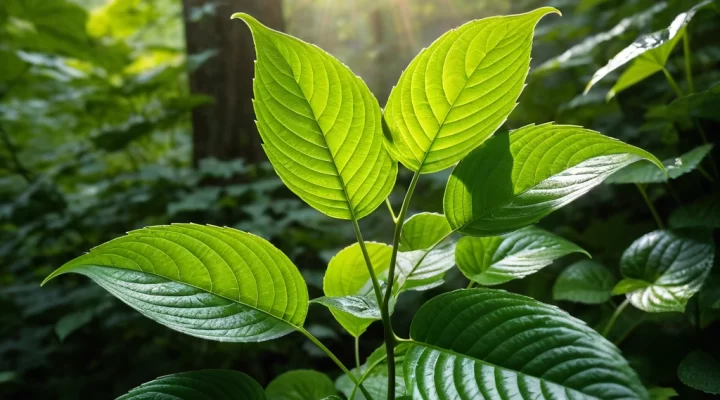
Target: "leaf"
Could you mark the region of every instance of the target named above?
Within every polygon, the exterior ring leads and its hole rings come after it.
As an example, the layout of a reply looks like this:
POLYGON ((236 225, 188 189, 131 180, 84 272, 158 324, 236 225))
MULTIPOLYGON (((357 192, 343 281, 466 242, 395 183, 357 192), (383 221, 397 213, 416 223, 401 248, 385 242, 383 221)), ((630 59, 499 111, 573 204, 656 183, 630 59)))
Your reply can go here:
POLYGON ((409 290, 427 290, 438 286, 443 283, 444 274, 455 265, 455 260, 454 255, 456 247, 456 242, 449 241, 438 246, 430 250, 417 250, 398 253, 396 266, 397 268, 397 293, 409 290))
POLYGON ((435 399, 517 398, 530 399, 647 399, 648 395, 638 377, 623 358, 617 348, 582 322, 556 307, 543 304, 531 298, 498 290, 486 289, 458 290, 435 297, 421 307, 412 321, 410 333, 413 343, 405 358, 404 373, 408 391, 414 398, 435 399))
POLYGON ((425 173, 440 171, 456 163, 491 136, 504 122, 513 109, 522 90, 528 72, 534 27, 543 16, 558 11, 551 7, 544 7, 525 14, 494 17, 473 21, 446 33, 417 55, 403 73, 390 95, 384 113, 386 143, 391 155, 410 170, 425 173))
POLYGON ((91 321, 93 317, 93 313, 92 310, 82 310, 84 311, 73 312, 62 317, 55 325, 55 332, 61 342, 65 340, 68 336, 91 321))
POLYGON ((284 373, 272 380, 268 385, 265 392, 268 400, 316 400, 324 398, 328 396, 336 395, 336 391, 333 383, 324 373, 305 369, 307 370, 295 370, 284 373))
POLYGON ((685 32, 685 28, 698 10, 712 3, 712 0, 707 0, 698 4, 687 11, 678 15, 673 21, 668 28, 638 37, 633 43, 621 51, 603 67, 597 70, 584 90, 586 94, 592 86, 613 71, 634 60, 633 64, 620 78, 608 95, 609 97, 654 73, 663 69, 671 52, 676 44, 685 32))
POLYGON ((678 368, 677 374, 679 379, 686 385, 690 387, 707 393, 716 394, 720 394, 720 362, 715 358, 709 354, 700 350, 696 350, 688 354, 681 362, 678 368))
POLYGON ((451 229, 444 215, 435 213, 420 213, 412 216, 405 221, 402 228, 399 246, 399 251, 403 252, 407 251, 427 249, 433 247, 436 243, 445 238, 451 233, 451 229))
POLYGON ((705 91, 690 94, 677 98, 667 105, 656 107, 649 111, 646 115, 649 118, 653 118, 669 120, 683 120, 689 118, 709 119, 717 121, 720 120, 720 113, 716 113, 720 106, 720 84, 716 84, 705 91))
MULTIPOLYGON (((355 243, 338 252, 330 261, 323 280, 323 290, 326 297, 361 296, 375 296, 370 275, 369 274, 359 244, 355 243)), ((390 266, 392 247, 382 243, 366 242, 366 246, 376 275, 381 276, 386 276, 390 266)), ((329 310, 347 332, 356 337, 360 336, 374 320, 380 318, 361 318, 345 311, 341 311, 335 307, 329 310)))
POLYGON ((146 316, 172 329, 204 339, 235 342, 255 342, 273 339, 290 333, 303 325, 308 307, 307 288, 298 270, 284 254, 264 239, 235 229, 191 224, 174 224, 169 226, 155 226, 129 232, 127 236, 115 239, 92 249, 89 253, 68 262, 46 278, 43 284, 57 276, 71 272, 87 276, 118 298, 146 316))
MULTIPOLYGON (((314 299, 310 302, 323 305, 330 309, 346 313, 361 319, 366 319, 377 320, 381 319, 381 315, 380 308, 377 303, 376 294, 372 291, 365 295, 355 295, 336 297, 329 297, 325 296, 314 299)), ((396 302, 392 298, 389 305, 392 311, 396 302)))
POLYGON ((257 55, 254 85, 254 104, 258 129, 264 143, 263 148, 279 176, 292 191, 314 208, 332 217, 344 219, 359 219, 369 214, 388 197, 394 185, 397 173, 397 163, 392 160, 383 145, 380 108, 364 82, 337 60, 322 50, 285 34, 269 29, 247 14, 237 13, 231 18, 240 18, 251 28, 257 55))
POLYGON ((176 399, 183 399, 187 400, 194 399, 233 400, 265 400, 266 396, 261 386, 249 376, 240 372, 228 370, 199 370, 163 376, 134 388, 116 400, 176 399))
POLYGON ((534 226, 530 226, 523 229, 500 236, 490 237, 464 237, 459 240, 455 255, 455 260, 461 272, 469 279, 483 285, 496 285, 516 279, 520 279, 537 272, 558 258, 573 253, 581 253, 590 256, 585 250, 561 237, 534 226))
POLYGON ((647 163, 636 163, 622 169, 606 179, 606 183, 617 184, 633 183, 636 184, 659 183, 666 182, 670 179, 675 179, 696 169, 707 155, 712 151, 713 144, 705 144, 683 154, 680 156, 662 161, 668 176, 652 165, 647 163))
POLYGON ((513 231, 532 224, 587 192, 613 173, 634 162, 645 159, 662 168, 662 164, 648 152, 604 135, 576 126, 543 124, 538 126, 530 125, 506 134, 497 134, 461 161, 451 174, 444 196, 444 211, 452 229, 467 235, 480 236, 494 236, 513 231))
MULTIPOLYGON (((387 399, 388 387, 387 383, 388 377, 385 345, 382 345, 374 351, 367 359, 360 369, 355 368, 352 371, 358 378, 367 372, 367 376, 363 382, 363 386, 374 399, 387 399), (368 368, 372 368, 368 374, 368 368)), ((394 349, 396 368, 395 393, 397 399, 406 394, 405 383, 402 374, 402 367, 409 344, 405 343, 400 343, 394 349)), ((355 385, 346 375, 342 375, 336 381, 336 388, 350 399, 355 385)), ((354 400, 366 400, 366 398, 359 390, 355 390, 354 400)))
POLYGON ((720 197, 716 196, 712 196, 696 201, 689 205, 684 206, 672 213, 669 218, 669 223, 671 227, 676 228, 695 227, 716 228, 720 227, 720 197))
POLYGON ((711 232, 706 230, 657 230, 649 233, 636 240, 623 254, 620 264, 622 276, 626 278, 617 285, 629 285, 625 290, 616 290, 615 293, 626 292, 627 299, 638 309, 648 312, 683 312, 688 300, 699 291, 712 266, 715 251, 711 232))
POLYGON ((668 387, 652 387, 647 389, 651 400, 667 400, 679 396, 676 390, 672 388, 668 387))
POLYGON ((601 304, 610 300, 615 280, 611 272, 604 266, 592 260, 581 260, 567 267, 558 277, 553 288, 553 299, 588 304, 601 304))

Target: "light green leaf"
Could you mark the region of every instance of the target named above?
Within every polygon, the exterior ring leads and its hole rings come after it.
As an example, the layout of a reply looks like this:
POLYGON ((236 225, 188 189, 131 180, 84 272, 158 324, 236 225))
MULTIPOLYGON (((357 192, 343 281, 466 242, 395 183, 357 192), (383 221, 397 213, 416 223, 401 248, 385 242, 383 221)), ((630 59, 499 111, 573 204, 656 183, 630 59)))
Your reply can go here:
POLYGON ((283 182, 295 193, 313 207, 332 217, 344 219, 359 219, 367 215, 385 200, 394 186, 397 173, 397 163, 392 160, 383 145, 381 114, 377 102, 363 81, 352 73, 346 66, 319 48, 282 33, 269 29, 247 14, 239 13, 232 15, 246 22, 252 31, 257 55, 254 85, 254 105, 258 127, 266 154, 283 182))
POLYGON ((707 198, 701 199, 689 205, 684 206, 672 213, 669 218, 669 225, 674 228, 695 227, 717 228, 720 227, 720 196, 715 195, 707 198))
POLYGON ((651 232, 636 240, 624 253, 621 259, 621 274, 626 278, 617 285, 620 286, 624 284, 628 286, 621 290, 616 288, 615 293, 625 292, 628 299, 637 308, 647 312, 683 312, 688 301, 701 287, 712 267, 715 250, 711 232, 706 230, 689 230, 660 230, 651 232), (644 283, 645 287, 639 286, 644 283))
POLYGON ((651 400, 666 400, 679 396, 676 390, 670 387, 649 387, 648 391, 651 400))
POLYGON ((631 279, 627 278, 620 281, 613 287, 612 291, 612 295, 620 295, 628 293, 636 290, 648 288, 651 285, 647 282, 639 279, 631 279))
POLYGON ((633 183, 636 184, 659 183, 668 181, 668 179, 675 179, 696 169, 707 155, 712 151, 713 144, 705 144, 683 154, 680 156, 662 161, 668 176, 652 165, 647 163, 636 163, 622 169, 606 179, 606 183, 617 184, 633 183))
POLYGON ((630 45, 621 51, 604 66, 595 73, 586 87, 585 94, 589 91, 592 86, 613 71, 634 60, 633 64, 620 78, 608 95, 610 97, 622 90, 642 80, 648 76, 663 69, 672 50, 685 32, 685 28, 698 10, 712 3, 712 0, 707 0, 696 5, 686 12, 679 14, 673 21, 668 28, 649 34, 640 36, 630 45))
POLYGON ((73 312, 62 317, 55 325, 55 332, 58 338, 62 343, 68 336, 91 321, 93 316, 92 310, 82 310, 84 311, 73 312))
POLYGON ((211 399, 216 400, 265 400, 266 396, 261 386, 253 379, 244 373, 228 370, 199 370, 163 376, 134 388, 125 395, 121 396, 116 400, 178 399, 191 400, 211 399))
MULTIPOLYGON (((326 297, 360 296, 374 296, 372 282, 359 244, 355 243, 336 254, 330 261, 323 280, 323 290, 326 297)), ((378 277, 386 276, 389 269, 392 247, 385 244, 370 242, 365 242, 375 272, 378 277)), ((362 318, 347 312, 333 308, 329 308, 332 314, 348 333, 356 337, 360 336, 374 320, 380 318, 362 318)))
POLYGON ((716 394, 720 394, 720 362, 710 354, 702 351, 696 350, 687 355, 681 362, 677 370, 678 377, 684 384, 690 387, 707 393, 716 394))
POLYGON ((455 265, 454 255, 456 247, 456 243, 452 241, 447 241, 431 249, 402 252, 398 253, 396 266, 397 270, 396 292, 411 290, 421 291, 436 287, 440 285, 444 282, 443 278, 445 273, 455 265))
MULTIPOLYGON (((360 369, 353 369, 352 371, 358 378, 367 373, 367 376, 363 382, 363 386, 374 399, 383 399, 387 398, 388 389, 387 380, 388 382, 387 359, 384 345, 376 349, 367 359, 360 369)), ((395 391, 396 399, 406 394, 405 383, 402 375, 403 363, 410 344, 404 343, 400 343, 394 349, 396 368, 395 391)), ((348 398, 352 395, 355 385, 346 375, 342 375, 335 382, 336 388, 348 398)), ((359 390, 355 390, 354 400, 366 400, 366 398, 359 390)))
POLYGON ((549 265, 556 259, 572 253, 581 253, 590 256, 585 250, 561 237, 537 227, 530 226, 523 229, 500 236, 490 237, 464 237, 459 240, 455 254, 455 260, 461 272, 469 279, 483 285, 496 285, 516 279, 520 279, 532 274, 549 265))
POLYGON ((583 323, 556 307, 546 305, 528 297, 492 289, 458 290, 438 296, 423 305, 412 320, 410 334, 413 344, 405 357, 404 371, 408 392, 417 399, 475 399, 479 398, 568 399, 647 399, 648 395, 638 377, 623 358, 615 346, 583 323))
POLYGON ((503 123, 514 108, 521 92, 528 72, 534 27, 543 16, 558 11, 550 7, 544 7, 525 14, 493 17, 470 22, 446 33, 417 55, 403 73, 390 95, 384 113, 386 143, 392 155, 410 170, 430 173, 442 170, 455 164, 494 133, 503 123))
POLYGON ((268 400, 317 400, 337 394, 332 380, 323 373, 312 370, 294 370, 282 374, 271 381, 268 385, 265 392, 268 400))
POLYGON ((662 164, 648 152, 596 132, 575 126, 543 124, 538 126, 530 125, 506 134, 497 134, 461 161, 451 174, 444 196, 444 210, 452 229, 468 235, 479 236, 494 236, 513 231, 532 224, 587 192, 619 169, 639 160, 649 160, 662 169, 662 164))
POLYGON ((42 284, 59 275, 71 272, 86 275, 115 296, 148 317, 174 330, 205 339, 235 342, 252 342, 268 340, 288 334, 303 325, 308 307, 308 295, 307 288, 298 270, 284 254, 264 239, 235 229, 191 224, 175 224, 168 226, 155 226, 129 232, 127 236, 118 238, 94 248, 87 254, 70 261, 51 274, 42 284))
POLYGON ((601 304, 610 300, 615 280, 611 272, 604 266, 592 260, 581 260, 567 267, 558 277, 553 288, 553 299, 588 304, 601 304))
POLYGON ((403 252, 408 251, 427 249, 431 248, 438 242, 445 238, 451 233, 451 229, 444 215, 435 213, 420 213, 412 216, 405 221, 402 229, 399 246, 399 251, 403 252))

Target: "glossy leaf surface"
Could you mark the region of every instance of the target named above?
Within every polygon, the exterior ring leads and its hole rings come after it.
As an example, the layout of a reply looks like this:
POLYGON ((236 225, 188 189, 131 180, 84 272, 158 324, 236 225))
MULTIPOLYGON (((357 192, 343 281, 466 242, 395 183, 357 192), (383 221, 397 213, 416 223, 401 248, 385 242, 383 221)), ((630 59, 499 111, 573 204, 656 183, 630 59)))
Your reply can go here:
POLYGON ((415 344, 409 350, 404 363, 404 372, 409 393, 416 399, 494 399, 507 398, 530 399, 648 399, 648 394, 635 373, 621 356, 617 348, 586 325, 558 308, 540 303, 528 297, 492 289, 469 289, 442 294, 425 303, 414 317, 409 333, 415 344))
POLYGON ((267 398, 261 386, 253 379, 244 373, 228 370, 200 370, 174 374, 161 377, 136 387, 116 400, 124 400, 179 399, 188 400, 263 400, 267 398))
POLYGON ((459 269, 467 278, 482 285, 496 285, 515 279, 520 279, 532 274, 549 265, 556 259, 572 253, 583 253, 589 256, 585 250, 561 237, 537 227, 532 226, 500 236, 488 237, 464 237, 459 240, 455 254, 455 259, 459 269))
POLYGON ((247 14, 239 13, 232 16, 246 22, 252 31, 257 55, 254 84, 254 105, 258 127, 265 151, 279 176, 290 189, 310 205, 329 216, 344 219, 359 219, 370 213, 385 200, 394 185, 398 166, 390 157, 383 145, 381 114, 378 104, 363 81, 352 73, 347 67, 321 49, 266 27, 247 14))
POLYGON ((604 266, 592 260, 581 260, 567 267, 558 277, 553 288, 553 299, 588 304, 601 304, 611 299, 611 293, 615 283, 615 279, 610 271, 604 266))
POLYGON ((715 251, 711 232, 707 230, 658 230, 647 234, 636 240, 624 253, 621 260, 621 272, 624 278, 614 290, 615 295, 625 293, 630 302, 637 308, 647 312, 683 312, 688 300, 699 291, 712 266, 715 251))
POLYGON ((268 400, 317 400, 337 393, 334 387, 332 380, 324 374, 320 372, 312 370, 294 370, 282 374, 273 379, 268 385, 265 391, 268 400))
POLYGON ((443 278, 445 273, 455 265, 454 255, 456 247, 456 243, 452 241, 447 241, 432 249, 416 250, 398 253, 396 268, 397 268, 397 291, 414 290, 426 290, 438 286, 444 282, 443 278))
POLYGON ((662 164, 648 152, 593 131, 574 126, 544 124, 527 126, 506 134, 496 135, 470 154, 454 169, 447 185, 444 197, 444 210, 451 227, 464 234, 476 236, 494 236, 513 231, 532 224, 587 192, 615 172, 636 161, 647 160, 662 168, 662 164))
POLYGON ((417 55, 403 73, 390 95, 384 114, 386 143, 392 155, 410 170, 431 173, 450 167, 491 136, 503 123, 514 108, 524 85, 529 68, 531 47, 535 25, 545 15, 558 11, 549 6, 524 14, 494 17, 473 21, 446 33, 417 55))
POLYGON ((687 355, 681 362, 678 368, 678 377, 684 384, 697 390, 716 395, 720 394, 720 362, 710 354, 699 350, 696 350, 687 355))
POLYGON ((155 226, 129 232, 127 236, 110 241, 67 263, 50 275, 45 282, 59 275, 71 272, 86 275, 115 296, 146 316, 172 329, 205 339, 236 342, 251 342, 268 340, 285 335, 303 325, 308 307, 308 294, 306 285, 297 268, 283 253, 264 239, 235 229, 191 224, 176 224, 168 226, 155 226))
POLYGON ((615 173, 606 180, 606 183, 621 184, 630 183, 641 184, 666 182, 669 179, 675 179, 696 169, 707 155, 712 151, 713 144, 705 144, 683 154, 681 156, 669 159, 663 161, 667 175, 654 166, 647 163, 635 163, 615 173))

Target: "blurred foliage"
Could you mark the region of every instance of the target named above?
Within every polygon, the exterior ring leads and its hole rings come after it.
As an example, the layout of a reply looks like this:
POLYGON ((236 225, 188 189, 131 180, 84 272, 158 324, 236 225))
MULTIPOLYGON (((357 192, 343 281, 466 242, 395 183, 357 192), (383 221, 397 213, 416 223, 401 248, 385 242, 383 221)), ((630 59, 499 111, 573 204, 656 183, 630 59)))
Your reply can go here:
MULTIPOLYGON (((167 330, 124 306, 83 277, 68 277, 40 290, 39 281, 56 267, 93 246, 145 225, 190 222, 233 226, 270 239, 297 263, 309 283, 312 298, 319 295, 326 263, 337 250, 353 242, 351 228, 307 207, 284 187, 269 165, 207 159, 192 168, 189 111, 215 99, 188 93, 187 72, 214 60, 213 48, 198 54, 185 54, 180 0, 1 0, 0 9, 0 299, 0 398, 98 398, 109 398, 162 374, 205 368, 235 368, 265 384, 284 371, 301 367, 333 372, 336 368, 299 335, 252 346, 201 341, 167 330)), ((531 122, 557 121, 585 126, 650 151, 661 159, 674 159, 707 141, 717 143, 720 70, 720 30, 717 7, 700 10, 687 27, 695 94, 679 97, 659 72, 606 100, 606 94, 623 71, 615 71, 583 95, 583 90, 595 71, 639 36, 667 28, 674 17, 696 4, 690 0, 532 0, 508 2, 481 0, 289 0, 284 3, 288 31, 331 52, 365 79, 382 104, 409 59, 443 32, 474 18, 525 11, 544 5, 559 7, 564 17, 547 18, 537 29, 528 84, 506 126, 512 130, 531 122)), ((675 389, 683 399, 702 396, 677 380, 676 368, 689 351, 700 348, 720 359, 719 349, 712 339, 720 333, 717 286, 708 284, 684 314, 645 314, 628 307, 610 334, 649 386, 675 389)), ((604 185, 543 220, 541 224, 584 248, 618 277, 618 262, 624 249, 635 239, 656 228, 651 215, 635 185, 604 185)), ((644 188, 663 220, 693 202, 711 203, 717 196, 716 145, 699 170, 644 188)), ((324 309, 312 307, 308 328, 345 360, 353 359, 350 339, 324 309)), ((568 257, 533 276, 502 286, 552 304, 552 286, 560 271, 579 258, 568 257)), ((410 211, 440 211, 448 171, 423 177, 410 211)), ((595 327, 602 327, 614 309, 609 305, 558 304, 595 327)), ((452 270, 443 288, 402 297, 398 309, 413 310, 437 292, 467 285, 460 273, 452 270)), ((685 95, 689 93, 681 44, 670 54, 666 67, 685 95)), ((383 208, 362 222, 366 238, 388 241, 392 227, 377 222, 383 208)), ((366 355, 380 343, 382 331, 375 323, 363 337, 362 352, 366 355)), ((213 1, 189 11, 190 18, 198 20, 214 13, 213 1)), ((406 335, 411 312, 393 316, 399 335, 406 335)), ((410 179, 407 170, 401 170, 401 181, 410 179)))

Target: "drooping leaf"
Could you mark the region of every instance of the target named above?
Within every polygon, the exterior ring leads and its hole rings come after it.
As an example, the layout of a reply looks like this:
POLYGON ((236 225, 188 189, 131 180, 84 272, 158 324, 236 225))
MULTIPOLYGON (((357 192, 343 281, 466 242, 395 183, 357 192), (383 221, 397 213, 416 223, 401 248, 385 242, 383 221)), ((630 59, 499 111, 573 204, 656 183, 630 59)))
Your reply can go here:
POLYGON ((534 226, 530 226, 523 229, 500 236, 488 237, 464 237, 459 240, 455 254, 455 260, 461 272, 469 279, 483 285, 497 285, 511 280, 523 278, 536 272, 550 264, 556 259, 572 253, 583 253, 590 256, 585 250, 561 237, 534 226))
POLYGON ((396 266, 397 270, 396 292, 400 292, 408 290, 426 290, 438 286, 444 282, 443 278, 445 273, 455 265, 454 255, 457 244, 453 241, 448 241, 432 249, 407 251, 398 253, 396 266))
POLYGON ((645 116, 656 119, 683 120, 690 118, 708 119, 717 121, 720 120, 720 115, 717 111, 720 107, 720 84, 716 84, 705 91, 690 94, 677 98, 667 105, 656 107, 649 111, 645 116))
MULTIPOLYGON (((355 243, 336 254, 330 261, 323 280, 323 292, 328 298, 351 296, 375 296, 370 276, 359 244, 355 243)), ((392 247, 382 243, 366 242, 366 246, 375 272, 379 277, 386 276, 390 265, 392 247)), ((361 318, 346 311, 342 311, 335 307, 331 307, 330 311, 347 332, 356 337, 360 336, 374 320, 380 318, 361 318)), ((367 300, 368 308, 370 303, 378 304, 376 300, 367 300)))
POLYGON ((625 293, 632 305, 646 312, 683 312, 688 300, 699 291, 712 266, 715 251, 711 232, 707 230, 686 230, 660 230, 651 232, 636 240, 624 253, 621 259, 621 272, 624 278, 614 290, 615 295, 625 293))
POLYGON ((262 400, 266 399, 265 393, 260 385, 253 379, 244 373, 228 370, 199 370, 164 376, 138 386, 116 400, 178 399, 189 400, 262 400))
POLYGON ((265 391, 268 400, 316 400, 337 394, 332 380, 324 374, 320 372, 312 370, 294 370, 282 374, 278 376, 269 383, 265 391))
POLYGON ((427 249, 431 247, 451 233, 451 229, 444 215, 435 213, 420 213, 412 216, 405 221, 402 229, 398 251, 409 251, 427 249))
POLYGON ((450 167, 491 136, 502 124, 514 108, 524 85, 529 68, 531 46, 535 25, 545 15, 559 11, 549 6, 524 14, 494 17, 473 21, 446 33, 417 55, 403 73, 390 95, 384 113, 386 143, 392 155, 410 170, 431 173, 450 167))
POLYGON ((665 182, 669 179, 675 179, 696 169, 707 155, 712 151, 713 144, 705 144, 683 154, 680 156, 662 161, 668 176, 652 165, 647 163, 636 163, 628 166, 615 173, 606 179, 606 183, 619 184, 633 183, 637 184, 658 183, 665 182))
POLYGON ((698 4, 687 11, 678 15, 673 21, 668 28, 649 34, 638 37, 632 44, 621 51, 604 66, 595 73, 586 87, 585 94, 596 83, 613 71, 634 60, 633 65, 625 71, 608 95, 609 97, 626 88, 663 69, 672 50, 685 33, 686 26, 694 16, 699 9, 712 3, 712 0, 707 0, 698 4))
POLYGON ((696 350, 687 355, 681 362, 677 370, 678 377, 684 384, 690 387, 707 393, 716 394, 720 394, 720 363, 714 356, 702 351, 696 350))
POLYGON ((444 200, 444 210, 452 229, 468 235, 479 236, 493 236, 513 231, 534 223, 592 189, 613 173, 636 161, 647 160, 662 168, 662 164, 648 152, 593 131, 574 126, 543 124, 538 126, 530 125, 506 134, 496 135, 466 157, 453 171, 445 191, 444 200))
POLYGON ((288 187, 311 206, 332 217, 344 219, 359 219, 367 215, 385 200, 394 186, 397 173, 397 163, 392 160, 383 145, 381 114, 378 104, 363 81, 352 73, 347 67, 321 49, 279 32, 269 29, 247 14, 237 13, 232 17, 242 19, 251 29, 257 53, 254 86, 254 104, 258 129, 263 141, 263 148, 279 176, 288 187))
POLYGON ((567 267, 558 277, 553 287, 553 299, 588 304, 602 304, 610 299, 615 280, 611 272, 603 265, 591 260, 581 260, 567 267))
POLYGON ((191 224, 175 224, 168 226, 155 226, 129 232, 127 236, 118 238, 94 248, 89 253, 70 261, 51 274, 42 284, 59 275, 72 272, 86 275, 115 296, 146 316, 174 330, 205 339, 235 342, 252 342, 268 340, 288 334, 303 325, 308 307, 308 295, 307 288, 297 268, 283 253, 264 239, 235 229, 191 224))
POLYGON ((720 227, 720 197, 716 196, 710 196, 680 208, 670 214, 669 221, 670 226, 674 228, 697 227, 716 228, 720 227))
POLYGON ((405 357, 404 372, 409 393, 415 398, 432 399, 522 398, 530 399, 648 399, 648 393, 637 376, 620 354, 616 347, 586 325, 558 308, 541 303, 531 298, 498 290, 486 289, 458 290, 438 296, 423 305, 412 320, 410 334, 413 344, 405 357))

